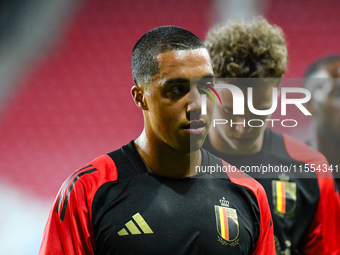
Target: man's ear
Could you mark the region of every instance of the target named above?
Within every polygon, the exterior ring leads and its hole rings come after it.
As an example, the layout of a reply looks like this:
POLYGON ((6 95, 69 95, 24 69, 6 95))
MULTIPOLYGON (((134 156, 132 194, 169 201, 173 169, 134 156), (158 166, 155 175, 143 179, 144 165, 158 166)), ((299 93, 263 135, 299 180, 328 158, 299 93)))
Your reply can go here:
POLYGON ((140 109, 144 110, 148 110, 147 103, 145 96, 144 97, 145 92, 145 88, 140 86, 134 85, 131 89, 131 94, 133 98, 135 103, 140 109))

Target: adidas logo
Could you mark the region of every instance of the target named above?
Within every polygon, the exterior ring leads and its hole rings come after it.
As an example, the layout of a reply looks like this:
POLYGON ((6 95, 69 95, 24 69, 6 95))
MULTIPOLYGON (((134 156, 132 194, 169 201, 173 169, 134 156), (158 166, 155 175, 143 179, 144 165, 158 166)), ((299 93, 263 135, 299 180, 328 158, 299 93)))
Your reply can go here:
POLYGON ((124 225, 127 227, 122 229, 118 232, 117 232, 119 236, 124 236, 129 235, 129 232, 133 235, 143 234, 142 233, 142 232, 145 234, 153 234, 153 232, 142 216, 141 217, 140 213, 138 213, 132 216, 133 220, 131 220, 124 225), (130 231, 128 232, 126 229, 126 228, 130 231))

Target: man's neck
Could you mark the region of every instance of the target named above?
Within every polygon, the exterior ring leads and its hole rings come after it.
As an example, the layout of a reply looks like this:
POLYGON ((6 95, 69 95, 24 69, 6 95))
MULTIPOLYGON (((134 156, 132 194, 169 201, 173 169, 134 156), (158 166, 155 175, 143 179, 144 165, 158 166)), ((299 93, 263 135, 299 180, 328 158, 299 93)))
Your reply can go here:
POLYGON ((200 150, 192 152, 187 152, 179 151, 166 144, 163 142, 151 142, 147 137, 144 131, 135 141, 135 144, 137 151, 141 157, 149 172, 158 175, 171 178, 182 178, 191 176, 190 170, 193 170, 194 166, 201 165, 202 158, 200 150))

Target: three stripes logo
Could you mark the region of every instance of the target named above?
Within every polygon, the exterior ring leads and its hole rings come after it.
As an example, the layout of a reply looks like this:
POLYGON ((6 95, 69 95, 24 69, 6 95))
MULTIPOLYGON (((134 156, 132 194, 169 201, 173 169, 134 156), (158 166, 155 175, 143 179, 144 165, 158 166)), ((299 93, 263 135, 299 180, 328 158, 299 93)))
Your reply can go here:
POLYGON ((66 211, 69 200, 69 197, 72 190, 77 180, 82 176, 86 174, 92 173, 93 172, 98 170, 92 166, 94 165, 89 165, 83 168, 82 168, 75 172, 66 180, 64 184, 61 192, 58 199, 55 211, 59 216, 61 221, 64 221, 66 211))
POLYGON ((296 206, 297 195, 296 194, 296 183, 292 182, 283 181, 279 181, 273 180, 272 182, 273 202, 275 210, 275 213, 282 217, 285 216, 289 216, 293 214, 296 206))
POLYGON ((131 220, 125 224, 126 228, 124 228, 117 232, 118 235, 120 236, 124 236, 132 234, 132 235, 147 234, 153 234, 153 232, 152 230, 141 215, 139 214, 141 213, 136 213, 136 214, 132 216, 132 220, 131 220))

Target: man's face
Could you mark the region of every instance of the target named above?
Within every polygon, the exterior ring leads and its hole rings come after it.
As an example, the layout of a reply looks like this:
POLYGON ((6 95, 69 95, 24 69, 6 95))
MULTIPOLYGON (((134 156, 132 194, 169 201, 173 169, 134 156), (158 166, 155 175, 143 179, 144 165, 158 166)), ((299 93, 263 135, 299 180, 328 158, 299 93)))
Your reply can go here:
POLYGON ((317 78, 312 82, 316 82, 315 88, 312 92, 312 102, 314 105, 314 111, 312 116, 316 121, 318 127, 324 135, 328 136, 333 139, 340 141, 340 60, 326 65, 318 70, 313 77, 321 77, 326 79, 321 79, 317 78))
POLYGON ((213 71, 209 55, 206 49, 201 48, 193 50, 183 50, 169 51, 158 55, 159 71, 152 79, 152 84, 147 87, 144 95, 148 105, 148 110, 144 112, 146 126, 146 130, 148 138, 157 143, 163 143, 179 151, 189 152, 197 150, 202 146, 211 123, 213 108, 213 103, 208 98, 207 103, 207 115, 201 115, 201 96, 202 90, 198 89, 199 84, 194 84, 190 85, 190 78, 213 78, 213 71))
MULTIPOLYGON (((229 89, 217 89, 222 101, 222 106, 218 104, 214 112, 213 119, 225 119, 229 122, 225 124, 218 124, 210 128, 209 134, 219 138, 219 142, 220 150, 225 153, 232 154, 248 154, 257 152, 261 150, 264 136, 264 132, 268 122, 264 120, 270 118, 270 115, 265 115, 261 116, 251 113, 249 109, 248 110, 247 99, 248 95, 247 88, 242 86, 237 86, 242 90, 245 100, 244 115, 233 115, 233 96, 229 89), (263 127, 252 127, 248 125, 248 121, 254 119, 261 119, 264 123, 263 127)), ((273 99, 272 96, 272 90, 277 84, 266 82, 253 87, 253 105, 256 110, 266 110, 271 108, 273 99)), ((249 124, 253 126, 259 126, 262 124, 258 121, 254 121, 249 124)))

